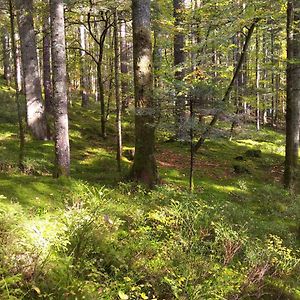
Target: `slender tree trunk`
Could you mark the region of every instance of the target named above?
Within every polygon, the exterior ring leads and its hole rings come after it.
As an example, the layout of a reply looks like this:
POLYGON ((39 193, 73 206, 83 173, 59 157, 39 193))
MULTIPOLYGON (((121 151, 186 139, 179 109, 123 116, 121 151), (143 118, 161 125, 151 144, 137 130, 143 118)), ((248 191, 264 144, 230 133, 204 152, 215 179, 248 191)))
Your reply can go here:
POLYGON ((256 86, 256 130, 259 131, 260 129, 260 90, 259 92, 260 86, 260 62, 259 58, 260 50, 259 31, 257 26, 256 31, 256 58, 255 62, 256 68, 256 80, 255 78, 256 86))
MULTIPOLYGON (((241 70, 238 75, 236 80, 235 87, 235 105, 236 107, 235 116, 232 122, 231 127, 229 140, 232 140, 234 134, 234 130, 238 123, 237 119, 242 111, 241 109, 242 103, 244 85, 245 73, 244 67, 245 63, 245 60, 241 66, 241 70)), ((233 54, 234 63, 235 67, 238 65, 239 61, 239 54, 242 49, 242 37, 241 33, 238 33, 234 39, 233 43, 237 44, 236 45, 236 49, 235 47, 233 54)))
POLYGON ((22 68, 21 55, 20 47, 18 43, 16 42, 20 40, 19 35, 16 30, 15 32, 14 38, 16 50, 16 69, 17 67, 16 74, 16 78, 18 86, 20 93, 24 93, 24 84, 22 68))
POLYGON ((4 79, 6 80, 7 84, 10 84, 11 78, 10 60, 11 56, 10 45, 11 44, 10 41, 9 34, 6 28, 4 28, 3 31, 2 41, 3 51, 3 63, 4 79))
MULTIPOLYGON (((81 24, 79 29, 80 41, 80 49, 81 47, 80 56, 80 85, 81 97, 82 101, 81 103, 82 107, 87 107, 89 103, 88 86, 87 68, 86 57, 86 51, 85 53, 86 47, 86 31, 85 26, 81 24)), ((81 17, 81 21, 83 21, 82 15, 81 17)))
POLYGON ((174 15, 175 21, 175 29, 176 31, 174 37, 174 65, 176 69, 175 74, 175 81, 176 79, 175 87, 177 95, 175 101, 175 135, 176 139, 181 140, 186 140, 186 133, 184 127, 186 121, 185 112, 185 108, 186 104, 185 97, 181 95, 182 90, 181 83, 185 75, 184 69, 185 57, 184 49, 185 45, 185 36, 181 29, 182 25, 183 19, 184 0, 173 0, 174 15))
POLYGON ((106 118, 105 101, 104 88, 102 72, 102 61, 97 63, 97 75, 98 91, 100 106, 100 113, 101 131, 101 136, 104 138, 106 138, 106 118))
POLYGON ((134 161, 132 169, 132 178, 151 187, 158 183, 158 175, 156 162, 154 154, 155 136, 155 114, 153 94, 152 47, 151 38, 150 7, 150 0, 132 0, 133 34, 133 50, 134 72, 135 100, 135 152, 134 161))
POLYGON ((297 182, 297 167, 299 144, 300 113, 300 58, 300 33, 299 29, 300 15, 300 2, 297 0, 288 0, 287 19, 287 60, 288 58, 287 67, 287 101, 286 124, 286 150, 285 163, 284 184, 285 188, 292 190, 294 189, 297 182))
MULTIPOLYGON (((155 89, 162 89, 163 87, 161 77, 162 72, 163 54, 163 31, 160 22, 162 18, 161 4, 156 0, 153 4, 153 9, 155 12, 155 20, 153 23, 153 30, 154 34, 153 35, 154 39, 153 50, 153 63, 154 81, 154 85, 155 89)), ((155 99, 155 112, 156 122, 159 122, 161 115, 161 103, 159 95, 158 97, 159 92, 157 92, 155 99)))
POLYGON ((263 125, 266 125, 268 121, 267 118, 267 110, 268 102, 267 91, 268 85, 267 87, 268 73, 267 69, 268 57, 268 49, 267 45, 266 32, 264 32, 263 35, 262 43, 263 63, 263 95, 262 99, 263 101, 262 105, 263 107, 261 121, 263 125))
POLYGON ((163 55, 162 51, 163 51, 162 45, 163 35, 161 26, 160 21, 162 17, 161 9, 159 1, 155 0, 153 4, 153 9, 155 13, 155 19, 153 23, 153 35, 154 39, 153 50, 153 62, 154 80, 154 84, 155 88, 159 87, 160 85, 160 75, 162 64, 163 55))
POLYGON ((48 134, 45 110, 42 100, 41 80, 40 80, 38 64, 37 51, 32 12, 33 11, 32 0, 17 0, 16 3, 18 11, 18 21, 21 44, 22 63, 24 76, 26 101, 27 105, 27 125, 35 138, 41 140, 45 140, 48 138, 48 134))
POLYGON ((14 80, 15 90, 15 96, 17 107, 18 120, 19 130, 19 156, 18 165, 20 170, 23 171, 24 169, 24 157, 25 137, 23 121, 21 102, 19 97, 20 95, 20 89, 18 79, 18 63, 17 59, 18 57, 16 44, 15 37, 16 36, 15 31, 15 21, 13 5, 12 0, 9 0, 9 12, 10 16, 11 36, 11 44, 13 59, 14 80))
POLYGON ((117 164, 118 170, 120 173, 121 169, 122 146, 122 128, 121 113, 122 111, 120 95, 119 73, 120 69, 119 56, 120 51, 119 50, 118 25, 118 14, 117 10, 115 10, 114 15, 114 47, 115 53, 114 58, 115 80, 115 86, 116 108, 116 117, 117 139, 117 164))
POLYGON ((271 61, 272 65, 271 78, 271 82, 272 88, 271 86, 272 94, 271 102, 272 108, 272 112, 271 116, 272 120, 272 126, 275 126, 275 117, 277 109, 276 105, 275 86, 275 67, 276 69, 275 62, 275 34, 274 25, 272 22, 271 37, 271 61))
POLYGON ((68 120, 68 109, 67 86, 66 55, 64 21, 64 5, 63 0, 50 0, 51 18, 51 39, 52 61, 53 85, 53 99, 55 118, 55 150, 56 166, 54 175, 55 177, 64 176, 68 176, 70 172, 70 150, 69 143, 68 120))
POLYGON ((194 155, 195 157, 193 138, 194 140, 194 101, 193 96, 190 95, 189 103, 190 111, 190 133, 189 131, 190 137, 190 165, 189 184, 190 192, 193 192, 194 188, 194 155))
MULTIPOLYGON (((275 116, 274 123, 275 121, 275 126, 278 126, 279 118, 279 113, 280 95, 280 75, 279 72, 276 76, 275 81, 275 112, 275 116)), ((279 62, 278 65, 279 67, 279 62)))
MULTIPOLYGON (((258 23, 259 19, 255 19, 249 29, 247 35, 245 39, 244 45, 237 65, 234 72, 233 77, 228 87, 222 100, 224 103, 228 101, 230 97, 230 94, 234 87, 234 84, 237 78, 243 64, 249 45, 252 36, 256 25, 258 23)), ((221 110, 217 111, 206 130, 204 131, 197 142, 194 147, 194 151, 197 152, 201 147, 204 143, 206 139, 210 134, 213 128, 217 122, 220 116, 220 111, 221 110)))
POLYGON ((129 105, 128 88, 128 79, 125 77, 128 76, 128 47, 127 38, 126 21, 122 21, 121 26, 121 38, 120 42, 121 46, 120 56, 121 60, 121 70, 122 78, 121 82, 122 100, 122 110, 123 112, 127 109, 129 105))
POLYGON ((52 91, 51 70, 51 44, 50 25, 50 21, 49 14, 44 15, 43 24, 43 84, 45 100, 45 106, 46 114, 52 114, 53 112, 52 97, 52 91))

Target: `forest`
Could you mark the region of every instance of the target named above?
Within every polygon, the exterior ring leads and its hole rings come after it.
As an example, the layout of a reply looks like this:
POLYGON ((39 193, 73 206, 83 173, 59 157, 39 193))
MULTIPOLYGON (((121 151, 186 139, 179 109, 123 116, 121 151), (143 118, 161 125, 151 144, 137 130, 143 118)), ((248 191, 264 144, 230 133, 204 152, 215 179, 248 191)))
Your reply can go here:
POLYGON ((107 300, 185 300, 300 299, 300 188, 298 159, 300 130, 300 0, 0 0, 0 299, 107 300))

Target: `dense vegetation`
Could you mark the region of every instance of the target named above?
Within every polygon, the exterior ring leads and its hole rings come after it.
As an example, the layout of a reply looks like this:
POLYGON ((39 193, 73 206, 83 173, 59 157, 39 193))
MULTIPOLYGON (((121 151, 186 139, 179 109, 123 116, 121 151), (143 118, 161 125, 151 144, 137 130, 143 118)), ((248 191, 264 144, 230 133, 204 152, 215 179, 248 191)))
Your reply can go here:
MULTIPOLYGON (((21 175, 16 165, 18 149, 17 130, 12 90, 5 86, 2 80, 1 91, 1 172, 0 176, 1 196, 1 299, 76 299, 190 299, 248 298, 281 299, 299 298, 299 235, 300 199, 283 190, 280 183, 284 158, 284 136, 268 129, 257 133, 252 125, 243 129, 233 141, 221 138, 207 143, 197 158, 195 177, 195 192, 191 195, 188 190, 188 145, 166 143, 162 136, 157 146, 157 155, 164 184, 153 191, 147 191, 140 185, 118 181, 126 173, 131 163, 125 158, 122 162, 122 176, 115 169, 115 157, 112 151, 113 139, 102 142, 97 133, 98 120, 92 117, 95 109, 82 110, 76 100, 70 112, 70 129, 72 153, 72 179, 52 179, 52 142, 38 142, 27 138, 25 170, 21 175), (255 158, 245 156, 247 150, 262 149, 261 157, 255 158), (236 174, 233 168, 238 165, 247 168, 251 174, 236 174), (246 161, 236 161, 237 156, 244 156, 246 161), (85 121, 85 128, 79 125, 85 121)), ((132 129, 129 122, 125 128, 125 147, 132 148, 133 141, 129 133, 132 129)), ((109 131, 113 133, 114 128, 110 122, 109 131)))
POLYGON ((300 6, 297 0, 259 1, 214 1, 153 0, 149 0, 117 1, 6 0, 0 3, 2 53, 0 95, 0 299, 150 299, 154 300, 189 299, 300 299, 300 210, 298 157, 300 114, 300 36, 299 32, 300 6))

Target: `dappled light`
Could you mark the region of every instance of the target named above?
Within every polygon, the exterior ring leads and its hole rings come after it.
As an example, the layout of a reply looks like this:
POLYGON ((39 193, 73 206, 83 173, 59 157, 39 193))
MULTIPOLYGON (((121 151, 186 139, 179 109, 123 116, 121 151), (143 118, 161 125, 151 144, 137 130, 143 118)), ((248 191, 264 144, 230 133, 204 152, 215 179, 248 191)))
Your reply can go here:
POLYGON ((61 0, 0 0, 0 300, 33 300, 38 299, 65 300, 185 300, 300 299, 300 187, 298 162, 300 119, 300 37, 299 33, 300 1, 242 0, 238 1, 130 0, 65 1, 61 0))

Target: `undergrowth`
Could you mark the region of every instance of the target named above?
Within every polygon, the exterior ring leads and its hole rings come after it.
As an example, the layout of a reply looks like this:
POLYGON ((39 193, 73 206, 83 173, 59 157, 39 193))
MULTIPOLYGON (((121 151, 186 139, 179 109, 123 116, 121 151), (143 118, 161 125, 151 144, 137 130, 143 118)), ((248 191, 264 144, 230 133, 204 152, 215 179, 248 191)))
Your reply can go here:
MULTIPOLYGON (((104 141, 99 136, 98 127, 97 104, 82 110, 76 102, 70 110, 70 120, 72 155, 72 179, 52 179, 53 143, 33 141, 27 132, 25 154, 25 173, 20 173, 16 166, 18 146, 16 118, 12 90, 2 86, 0 96, 4 108, 0 115, 0 299, 124 299, 155 299, 160 300, 183 299, 300 299, 299 267, 300 211, 300 198, 283 190, 280 182, 283 160, 283 135, 268 128, 258 133, 249 126, 238 132, 232 141, 221 138, 208 140, 196 158, 195 181, 195 193, 188 193, 188 146, 177 143, 166 143, 164 138, 168 134, 160 131, 157 149, 158 162, 163 184, 151 192, 133 183, 123 182, 131 164, 125 157, 122 162, 122 173, 117 172, 115 160, 113 135, 104 141), (261 149, 261 157, 247 157, 246 151, 261 149), (234 169, 237 164, 248 171, 238 175, 234 169)), ((129 116, 124 129, 124 147, 132 148, 132 123, 129 116)), ((113 119, 107 132, 114 132, 113 119)))

